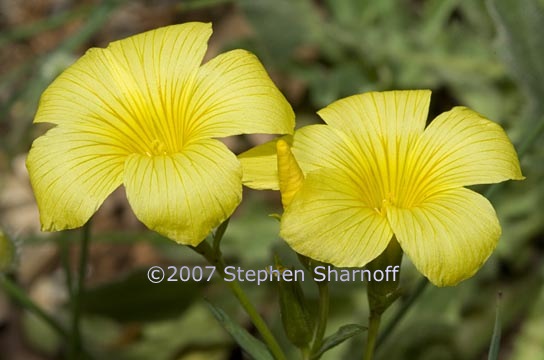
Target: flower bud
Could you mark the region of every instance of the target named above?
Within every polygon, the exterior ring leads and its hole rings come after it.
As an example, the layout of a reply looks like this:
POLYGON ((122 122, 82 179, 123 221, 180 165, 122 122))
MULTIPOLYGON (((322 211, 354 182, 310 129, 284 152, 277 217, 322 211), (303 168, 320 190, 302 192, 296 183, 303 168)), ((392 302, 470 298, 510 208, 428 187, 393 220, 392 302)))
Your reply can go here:
POLYGON ((282 200, 283 207, 286 208, 292 201, 295 195, 301 187, 304 180, 304 175, 291 151, 289 144, 285 140, 281 139, 276 142, 277 156, 277 161, 279 184, 282 200))
MULTIPOLYGON (((287 336, 293 344, 300 348, 306 347, 312 339, 314 326, 312 319, 309 313, 304 295, 299 281, 285 281, 280 278, 278 283, 280 302, 281 319, 287 336)), ((280 273, 284 268, 276 258, 276 265, 280 273)))

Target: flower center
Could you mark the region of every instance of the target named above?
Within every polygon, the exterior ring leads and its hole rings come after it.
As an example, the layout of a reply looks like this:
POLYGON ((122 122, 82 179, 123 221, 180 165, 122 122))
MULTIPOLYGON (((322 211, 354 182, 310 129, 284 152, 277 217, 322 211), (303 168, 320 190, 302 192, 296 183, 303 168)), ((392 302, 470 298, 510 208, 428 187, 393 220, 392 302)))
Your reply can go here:
POLYGON ((150 157, 154 156, 155 155, 166 155, 167 153, 167 148, 165 144, 161 140, 155 139, 151 142, 151 143, 148 151, 146 151, 146 155, 150 157))
POLYGON ((397 201, 396 195, 391 192, 388 192, 384 197, 382 200, 381 206, 380 208, 376 207, 374 209, 377 213, 384 217, 386 216, 386 211, 387 207, 394 206, 396 205, 397 201))

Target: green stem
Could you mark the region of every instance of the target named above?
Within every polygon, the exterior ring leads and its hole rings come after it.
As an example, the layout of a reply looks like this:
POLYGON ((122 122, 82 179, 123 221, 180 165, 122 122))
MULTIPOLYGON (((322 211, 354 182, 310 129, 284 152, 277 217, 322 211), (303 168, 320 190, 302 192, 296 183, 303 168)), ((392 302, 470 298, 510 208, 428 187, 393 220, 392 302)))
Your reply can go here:
MULTIPOLYGON (((369 306, 369 323, 367 335, 367 343, 364 358, 366 360, 372 360, 379 332, 379 327, 382 315, 398 298, 400 293, 398 285, 400 280, 395 277, 390 281, 381 282, 373 281, 369 282, 367 295, 369 306)), ((391 268, 400 270, 403 253, 399 244, 395 237, 393 237, 384 252, 374 260, 367 264, 366 268, 373 272, 379 270, 385 270, 391 268)))
POLYGON ((70 359, 79 359, 82 350, 81 337, 80 315, 81 311, 81 299, 84 292, 84 286, 86 274, 88 256, 90 239, 90 233, 91 223, 89 220, 82 230, 82 238, 80 246, 80 254, 78 275, 76 284, 72 286, 71 300, 72 310, 72 336, 70 346, 70 359))
POLYGON ((312 358, 311 353, 311 351, 309 347, 307 346, 300 349, 301 351, 301 355, 303 360, 310 360, 312 358))
POLYGON ((61 264, 65 273, 66 281, 66 285, 70 300, 73 295, 73 284, 72 273, 70 265, 69 256, 69 252, 70 248, 68 242, 63 239, 59 241, 59 247, 61 259, 61 264))
POLYGON ((7 295, 8 295, 15 301, 30 312, 42 320, 52 328, 57 334, 65 339, 69 339, 70 335, 63 326, 62 326, 53 318, 45 312, 27 296, 26 292, 21 288, 7 275, 0 276, 0 285, 7 295))
POLYGON ((380 323, 381 317, 378 313, 372 312, 369 318, 369 324, 367 336, 367 342, 364 356, 363 360, 372 360, 374 355, 374 351, 379 330, 380 323))
POLYGON ((329 287, 327 282, 318 282, 319 296, 319 313, 318 322, 311 353, 316 354, 320 349, 322 345, 327 325, 328 316, 329 310, 330 299, 329 292, 329 287))
MULTIPOLYGON (((264 320, 250 301, 237 280, 225 282, 233 293, 259 332, 264 342, 265 342, 275 359, 282 360, 287 360, 286 356, 280 346, 278 342, 266 324, 264 320)), ((200 254, 212 265, 216 267, 216 271, 220 274, 223 280, 225 276, 225 268, 226 266, 223 259, 220 254, 214 250, 210 244, 204 241, 193 249, 200 254)))
POLYGON ((379 336, 376 345, 376 349, 383 343, 384 343, 389 336, 404 317, 413 304, 420 296, 422 294, 429 283, 426 278, 422 278, 418 283, 415 290, 405 302, 403 302, 401 306, 397 311, 393 317, 387 324, 384 329, 379 336))
MULTIPOLYGON (((283 360, 287 359, 279 344, 261 316, 251 302, 237 281, 229 281, 227 284, 238 300, 248 315, 266 343, 274 357, 279 360, 283 360)), ((224 272, 221 272, 223 277, 224 272)))

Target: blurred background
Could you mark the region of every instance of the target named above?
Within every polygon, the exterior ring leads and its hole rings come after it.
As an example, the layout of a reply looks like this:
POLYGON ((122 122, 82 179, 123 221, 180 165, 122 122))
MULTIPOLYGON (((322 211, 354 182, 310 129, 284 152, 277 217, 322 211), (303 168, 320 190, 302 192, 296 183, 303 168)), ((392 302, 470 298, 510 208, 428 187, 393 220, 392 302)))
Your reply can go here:
MULTIPOLYGON (((40 95, 47 85, 91 46, 105 47, 111 41, 162 26, 189 21, 212 21, 214 30, 207 58, 232 48, 245 48, 256 53, 297 112, 297 126, 320 122, 315 112, 338 98, 366 91, 421 88, 433 89, 430 118, 457 105, 466 105, 503 125, 517 148, 526 180, 493 187, 482 186, 475 189, 489 195, 502 223, 503 234, 496 251, 477 275, 454 288, 426 287, 419 299, 378 350, 378 359, 486 359, 494 323, 497 293, 502 292, 501 312, 502 330, 501 359, 531 360, 544 358, 544 162, 543 131, 544 115, 544 0, 168 0, 148 1, 0 0, 0 227, 14 241, 18 256, 9 271, 35 302, 63 324, 69 321, 66 274, 76 271, 80 230, 57 233, 40 233, 36 207, 24 163, 30 144, 44 129, 31 125, 40 95)), ((83 337, 98 359, 239 359, 245 356, 208 311, 204 298, 222 308, 252 333, 256 332, 222 282, 151 284, 144 275, 151 265, 205 265, 193 252, 144 229, 127 206, 123 189, 117 190, 103 205, 92 221, 93 240, 83 306, 83 337)), ((246 191, 222 243, 228 263, 255 270, 273 264, 273 255, 278 253, 284 263, 301 267, 278 235, 279 223, 267 214, 282 211, 278 193, 246 191)), ((0 360, 62 359, 65 345, 42 321, 18 307, 0 289, 0 360)), ((333 283, 329 334, 345 323, 367 324, 368 312, 363 283, 333 283)), ((263 285, 247 284, 243 286, 294 359, 296 354, 282 334, 275 283, 263 285)), ((323 359, 360 359, 365 340, 362 333, 326 354, 323 359)), ((422 279, 405 258, 401 282, 406 295, 385 315, 384 324, 422 279)), ((229 146, 237 153, 268 139, 264 136, 254 135, 229 140, 229 146)), ((308 300, 315 307, 318 292, 309 280, 303 284, 308 300)))

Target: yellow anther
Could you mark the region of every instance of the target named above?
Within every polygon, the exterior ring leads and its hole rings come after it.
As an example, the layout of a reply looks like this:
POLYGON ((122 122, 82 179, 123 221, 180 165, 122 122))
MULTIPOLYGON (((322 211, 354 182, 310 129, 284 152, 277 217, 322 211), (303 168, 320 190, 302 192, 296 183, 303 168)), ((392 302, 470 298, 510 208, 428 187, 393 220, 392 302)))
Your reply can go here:
POLYGON ((146 151, 146 155, 150 156, 157 155, 166 155, 167 153, 165 144, 161 141, 157 139, 154 139, 151 143, 151 151, 146 151))
POLYGON ((386 213, 387 207, 396 205, 396 198, 393 193, 389 192, 386 196, 386 197, 382 199, 382 203, 380 208, 374 208, 375 211, 380 215, 385 217, 386 213))

